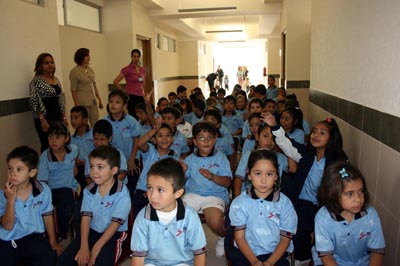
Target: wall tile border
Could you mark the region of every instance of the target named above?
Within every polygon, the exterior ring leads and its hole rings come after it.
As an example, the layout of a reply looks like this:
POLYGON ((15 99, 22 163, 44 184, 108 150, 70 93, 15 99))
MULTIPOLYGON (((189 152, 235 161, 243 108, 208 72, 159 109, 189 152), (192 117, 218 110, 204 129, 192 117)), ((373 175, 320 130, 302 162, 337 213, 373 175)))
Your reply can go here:
POLYGON ((30 98, 28 97, 26 98, 14 99, 10 100, 6 100, 0 101, 0 117, 16 114, 20 113, 29 112, 30 110, 29 100, 30 98))

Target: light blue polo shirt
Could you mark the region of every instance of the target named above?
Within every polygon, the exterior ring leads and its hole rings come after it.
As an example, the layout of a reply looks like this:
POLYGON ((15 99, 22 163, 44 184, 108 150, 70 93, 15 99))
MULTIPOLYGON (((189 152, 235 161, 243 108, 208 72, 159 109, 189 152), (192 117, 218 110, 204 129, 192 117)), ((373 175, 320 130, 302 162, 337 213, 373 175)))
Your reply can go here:
POLYGON ((249 122, 247 119, 246 121, 244 121, 243 125, 242 134, 242 138, 246 138, 249 134, 251 134, 249 122))
POLYGON ((91 217, 90 228, 99 233, 103 233, 113 221, 121 224, 117 231, 122 232, 128 230, 128 217, 131 207, 131 201, 127 187, 119 180, 115 180, 113 185, 108 194, 102 197, 98 191, 98 186, 93 182, 84 189, 83 200, 81 208, 81 215, 91 217))
POLYGON ((88 125, 85 133, 81 136, 79 136, 76 132, 72 135, 71 140, 71 144, 73 144, 79 148, 79 159, 82 160, 86 160, 89 154, 95 147, 94 148, 93 134, 92 130, 88 125))
MULTIPOLYGON (((118 151, 120 155, 120 164, 118 173, 120 173, 124 171, 127 172, 127 162, 125 157, 121 150, 117 148, 118 151)), ((86 158, 85 165, 85 177, 90 177, 90 162, 89 158, 86 158)), ((127 184, 128 181, 126 177, 122 180, 124 184, 127 184)))
POLYGON ((187 143, 186 137, 180 132, 176 129, 174 136, 173 137, 173 143, 170 147, 170 149, 174 150, 178 157, 179 158, 182 154, 187 153, 191 150, 190 149, 187 143))
POLYGON ((74 169, 78 155, 78 150, 77 146, 71 144, 65 147, 66 153, 64 161, 57 161, 57 159, 52 152, 50 148, 44 151, 40 156, 38 172, 37 179, 40 181, 46 182, 51 189, 66 188, 71 188, 77 192, 78 184, 74 177, 74 169))
POLYGON ((229 156, 233 154, 233 147, 232 149, 233 140, 232 136, 228 135, 227 135, 222 137, 222 136, 217 138, 216 141, 216 143, 214 147, 216 151, 220 151, 221 152, 227 156, 229 156))
POLYGON ((372 252, 384 254, 385 248, 385 243, 380 221, 379 217, 376 211, 373 207, 369 206, 367 210, 356 214, 354 220, 349 223, 341 216, 329 212, 325 206, 321 208, 316 215, 315 220, 315 228, 316 250, 319 256, 332 255, 337 264, 341 266, 369 266, 370 252, 372 252))
POLYGON ((220 176, 227 176, 232 178, 232 174, 229 161, 225 155, 218 151, 214 155, 212 152, 209 156, 205 157, 201 157, 194 153, 185 158, 184 162, 188 167, 186 174, 187 180, 185 186, 187 193, 192 193, 197 194, 204 197, 207 196, 213 196, 218 197, 224 200, 227 205, 229 201, 228 194, 228 188, 218 185, 214 181, 209 180, 205 177, 199 172, 200 168, 203 168, 208 170, 215 175, 220 176))
POLYGON ((300 199, 309 201, 315 204, 318 204, 317 193, 322 180, 322 178, 325 166, 326 158, 322 158, 318 163, 316 155, 312 166, 309 172, 299 196, 300 199))
POLYGON ((178 264, 186 264, 193 265, 194 261, 194 256, 202 254, 207 251, 204 231, 197 213, 189 206, 184 204, 181 199, 177 199, 177 213, 176 218, 172 220, 169 224, 163 224, 158 218, 156 210, 149 204, 139 212, 134 224, 132 233, 131 244, 132 256, 137 257, 145 257, 145 264, 152 264, 162 266, 174 266, 178 264))
POLYGON ((172 150, 169 151, 171 152, 165 155, 161 156, 160 156, 154 144, 152 144, 148 143, 148 148, 147 152, 142 152, 143 166, 143 168, 138 180, 136 188, 141 190, 143 191, 147 191, 147 174, 152 165, 156 162, 162 159, 166 158, 171 157, 177 160, 179 160, 179 158, 176 153, 172 150))
POLYGON ((294 140, 298 143, 300 144, 304 144, 304 131, 300 129, 296 128, 293 131, 287 134, 289 137, 290 138, 294 140))
POLYGON ((235 132, 239 129, 243 128, 243 118, 236 113, 233 115, 228 115, 230 116, 223 115, 222 118, 222 122, 228 129, 231 134, 235 132))
POLYGON ((200 117, 199 117, 193 112, 189 113, 192 115, 188 116, 187 114, 187 117, 188 119, 185 118, 185 120, 192 124, 193 127, 196 123, 197 123, 204 120, 204 112, 203 115, 200 117))
MULTIPOLYGON (((281 236, 288 237, 290 240, 296 232, 297 228, 297 215, 291 201, 283 194, 278 191, 273 192, 265 199, 258 198, 254 191, 254 187, 247 191, 243 192, 232 201, 229 213, 232 227, 234 231, 239 230, 245 230, 245 239, 255 256, 273 253, 280 241, 281 236)), ((293 243, 291 241, 287 251, 292 253, 293 249, 293 243)))
POLYGON ((113 130, 113 137, 111 143, 113 147, 120 149, 124 153, 125 157, 129 159, 131 155, 134 141, 134 138, 140 136, 140 124, 135 118, 128 114, 126 114, 119 120, 115 120, 110 116, 106 116, 103 118, 111 123, 113 130))
MULTIPOLYGON (((33 233, 44 233, 45 231, 43 216, 53 215, 52 195, 49 187, 44 183, 32 180, 30 180, 32 187, 32 191, 27 200, 23 201, 17 197, 14 204, 15 216, 15 220, 13 228, 11 230, 7 230, 0 225, 0 240, 6 241, 17 240, 33 233)), ((0 217, 2 217, 5 213, 7 201, 3 190, 0 190, 0 217)))
POLYGON ((256 147, 256 140, 254 139, 248 139, 246 138, 244 142, 242 150, 243 152, 255 149, 256 147))

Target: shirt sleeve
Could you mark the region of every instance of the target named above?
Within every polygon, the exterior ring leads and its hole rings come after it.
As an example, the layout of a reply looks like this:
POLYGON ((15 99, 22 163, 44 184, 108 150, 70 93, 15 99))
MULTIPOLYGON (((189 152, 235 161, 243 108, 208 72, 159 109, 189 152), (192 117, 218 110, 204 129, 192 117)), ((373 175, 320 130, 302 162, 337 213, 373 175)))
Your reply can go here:
POLYGON ((315 218, 315 232, 316 250, 319 256, 329 255, 333 254, 334 246, 333 240, 332 239, 329 233, 331 229, 329 225, 329 219, 331 219, 328 212, 326 210, 324 206, 317 214, 315 218))
POLYGON ((146 207, 139 212, 139 213, 135 220, 132 231, 131 244, 132 256, 137 257, 143 257, 147 256, 147 253, 149 249, 149 227, 148 223, 151 222, 144 218, 144 213, 146 209, 146 207))
POLYGON ((91 200, 91 196, 89 191, 87 187, 84 190, 84 191, 81 209, 81 215, 83 216, 87 216, 91 217, 93 216, 93 212, 91 204, 90 205, 91 200))
POLYGON ((285 135, 285 133, 282 127, 277 128, 277 129, 272 131, 272 133, 275 137, 275 143, 281 148, 285 155, 291 158, 297 162, 298 163, 302 157, 302 156, 298 150, 294 147, 290 141, 285 135))
POLYGON ((248 159, 250 155, 250 151, 246 151, 242 156, 240 160, 235 173, 235 177, 240 178, 238 179, 244 180, 246 176, 246 172, 248 161, 248 159))
POLYGON ((45 216, 47 215, 51 215, 53 212, 52 196, 50 188, 46 184, 42 183, 41 184, 43 187, 43 191, 40 193, 43 193, 43 203, 41 206, 41 215, 45 216))
POLYGON ((367 245, 370 252, 380 253, 384 254, 385 244, 385 242, 379 217, 376 211, 376 210, 371 207, 368 210, 368 215, 372 216, 371 217, 369 223, 371 226, 371 236, 368 241, 367 245))
POLYGON ((232 173, 230 168, 230 164, 227 158, 223 153, 219 152, 218 153, 218 158, 217 163, 219 164, 219 168, 218 166, 216 173, 214 173, 215 175, 222 176, 229 176, 232 180, 232 173))
POLYGON ((127 171, 127 163, 126 158, 122 151, 120 150, 119 149, 120 157, 120 166, 119 170, 120 172, 123 171, 127 171))
POLYGON ((282 200, 282 207, 280 219, 280 231, 281 236, 286 236, 284 237, 292 238, 295 233, 296 233, 297 227, 298 218, 295 210, 290 200, 281 193, 280 196, 280 200, 282 200))
POLYGON ((112 222, 117 222, 122 225, 124 222, 128 220, 129 213, 131 208, 131 202, 130 198, 129 193, 124 184, 123 190, 119 193, 118 197, 115 201, 114 206, 111 217, 112 222))
POLYGON ((5 211, 6 205, 7 200, 6 200, 3 190, 0 190, 0 217, 4 215, 5 211))
POLYGON ((188 243, 194 255, 199 255, 204 253, 207 251, 206 246, 206 239, 204 231, 197 213, 193 210, 190 214, 190 220, 188 225, 188 229, 187 236, 188 243))
POLYGON ((233 200, 229 211, 229 216, 231 223, 232 228, 234 231, 237 230, 241 230, 246 228, 246 226, 248 218, 248 214, 245 210, 244 206, 245 202, 243 201, 243 194, 233 200))
POLYGON ((42 181, 47 183, 48 182, 49 174, 49 167, 47 157, 47 150, 45 150, 40 157, 39 164, 37 179, 37 180, 42 181))

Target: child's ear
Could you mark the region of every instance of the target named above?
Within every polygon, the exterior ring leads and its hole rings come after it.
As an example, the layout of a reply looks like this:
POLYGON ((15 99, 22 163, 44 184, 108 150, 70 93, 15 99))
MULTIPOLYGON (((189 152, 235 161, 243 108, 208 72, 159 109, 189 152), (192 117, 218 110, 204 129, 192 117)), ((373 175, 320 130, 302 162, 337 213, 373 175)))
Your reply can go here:
POLYGON ((111 168, 111 171, 113 175, 117 174, 119 170, 119 167, 115 166, 111 168))
POLYGON ((29 174, 30 177, 32 178, 36 176, 38 171, 37 168, 33 168, 35 169, 30 169, 29 174))
POLYGON ((113 138, 113 136, 110 136, 108 139, 109 143, 111 143, 113 138))
POLYGON ((174 194, 175 199, 177 199, 183 196, 184 192, 184 188, 180 188, 182 189, 177 190, 174 194))

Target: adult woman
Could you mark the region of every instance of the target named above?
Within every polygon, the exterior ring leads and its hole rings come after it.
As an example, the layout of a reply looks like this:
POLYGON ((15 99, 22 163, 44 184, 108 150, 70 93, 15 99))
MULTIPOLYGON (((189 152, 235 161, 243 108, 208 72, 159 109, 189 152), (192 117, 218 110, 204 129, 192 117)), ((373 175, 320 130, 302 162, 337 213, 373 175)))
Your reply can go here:
POLYGON ((41 143, 41 152, 48 148, 48 140, 47 131, 51 122, 60 121, 68 122, 65 116, 65 108, 64 95, 61 84, 57 77, 54 74, 56 69, 54 60, 51 54, 47 53, 43 53, 38 56, 35 65, 35 70, 34 68, 35 75, 30 84, 29 90, 30 94, 30 106, 33 114, 35 127, 41 143))
POLYGON ((140 66, 140 62, 141 52, 137 49, 133 49, 131 52, 131 62, 128 66, 124 67, 118 75, 114 80, 114 84, 117 88, 122 89, 120 84, 121 80, 125 78, 126 84, 126 90, 129 96, 128 107, 129 114, 136 117, 135 108, 136 103, 144 102, 144 82, 145 72, 144 68, 140 66))
POLYGON ((103 105, 96 85, 95 78, 95 74, 93 70, 89 65, 90 59, 90 53, 89 49, 85 48, 81 48, 76 51, 74 56, 74 60, 77 65, 70 71, 69 80, 70 78, 72 96, 75 106, 81 105, 85 107, 88 111, 90 124, 93 126, 95 122, 99 119, 99 113, 98 108, 102 109, 103 105), (95 96, 98 101, 98 107, 96 101, 95 96))

